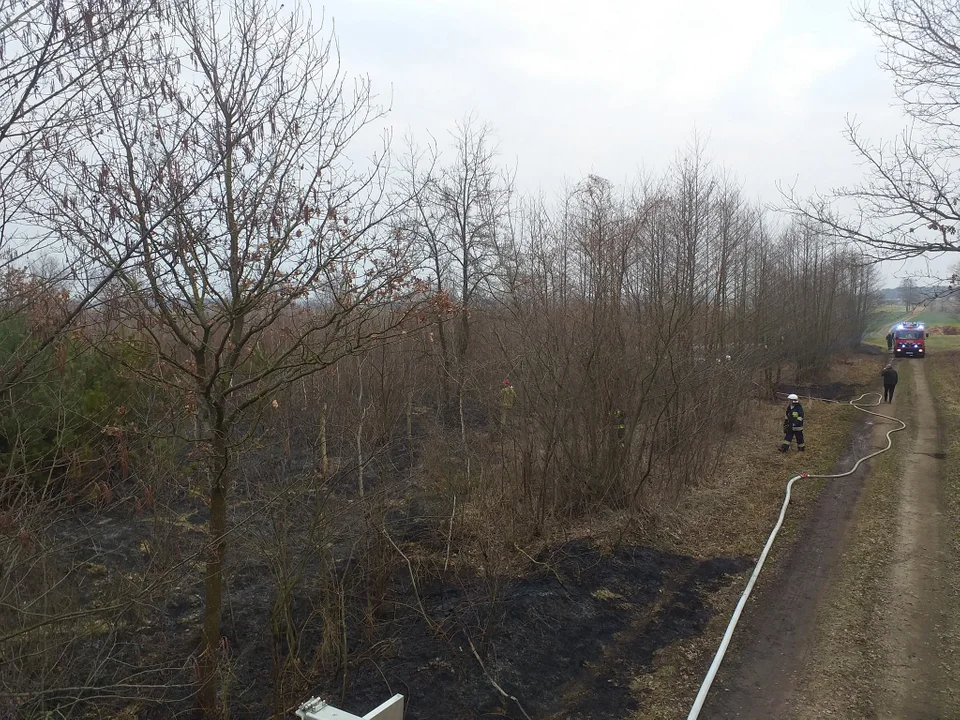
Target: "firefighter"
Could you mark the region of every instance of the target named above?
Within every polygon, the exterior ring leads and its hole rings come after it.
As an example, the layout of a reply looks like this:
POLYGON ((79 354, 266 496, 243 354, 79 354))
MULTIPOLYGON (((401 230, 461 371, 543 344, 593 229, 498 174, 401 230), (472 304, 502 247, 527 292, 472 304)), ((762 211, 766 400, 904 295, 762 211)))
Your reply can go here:
POLYGON ((623 411, 618 408, 613 411, 614 425, 616 429, 616 435, 619 445, 623 448, 625 437, 626 428, 625 424, 623 411))
POLYGON ((501 426, 505 425, 507 420, 508 414, 513 408, 516 398, 516 392, 509 378, 503 381, 503 387, 501 391, 501 426))
POLYGON ((796 394, 790 394, 788 397, 788 403, 783 425, 784 435, 784 439, 781 444, 780 451, 786 453, 789 449, 793 438, 796 437, 798 451, 805 451, 805 447, 803 431, 803 424, 804 412, 802 407, 796 394))
POLYGON ((886 340, 888 347, 888 351, 892 351, 893 347, 894 338, 894 334, 891 330, 886 336, 886 340))
POLYGON ((893 398, 898 379, 898 373, 889 362, 881 372, 884 388, 884 402, 892 403, 893 398))

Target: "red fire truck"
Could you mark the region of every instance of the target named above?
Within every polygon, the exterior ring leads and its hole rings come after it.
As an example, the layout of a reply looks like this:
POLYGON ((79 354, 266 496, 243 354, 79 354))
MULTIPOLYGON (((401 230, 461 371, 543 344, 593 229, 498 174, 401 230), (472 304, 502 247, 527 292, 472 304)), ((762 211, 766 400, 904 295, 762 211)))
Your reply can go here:
POLYGON ((925 340, 927 336, 924 324, 913 322, 904 322, 896 325, 893 331, 894 339, 893 344, 895 357, 903 357, 908 356, 921 358, 925 357, 925 340))

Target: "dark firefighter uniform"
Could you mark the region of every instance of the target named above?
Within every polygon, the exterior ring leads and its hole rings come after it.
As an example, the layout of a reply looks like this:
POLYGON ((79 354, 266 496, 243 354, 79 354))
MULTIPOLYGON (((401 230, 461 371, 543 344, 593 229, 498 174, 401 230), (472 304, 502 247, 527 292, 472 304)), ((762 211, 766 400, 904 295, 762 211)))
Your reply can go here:
POLYGON ((786 414, 783 425, 783 429, 785 435, 781 445, 780 452, 788 452, 793 438, 796 437, 797 445, 799 451, 805 451, 805 445, 803 431, 804 412, 802 406, 799 401, 791 401, 786 410, 786 414))
POLYGON ((617 439, 620 445, 622 446, 625 438, 626 428, 623 412, 619 409, 615 409, 613 412, 614 423, 616 430, 617 439))
POLYGON ((504 384, 501 393, 500 426, 505 427, 509 417, 512 413, 513 408, 517 398, 516 391, 508 379, 504 384))
POLYGON ((898 372, 889 365, 888 364, 881 372, 884 388, 884 402, 892 403, 893 397, 895 393, 895 389, 898 382, 898 372))

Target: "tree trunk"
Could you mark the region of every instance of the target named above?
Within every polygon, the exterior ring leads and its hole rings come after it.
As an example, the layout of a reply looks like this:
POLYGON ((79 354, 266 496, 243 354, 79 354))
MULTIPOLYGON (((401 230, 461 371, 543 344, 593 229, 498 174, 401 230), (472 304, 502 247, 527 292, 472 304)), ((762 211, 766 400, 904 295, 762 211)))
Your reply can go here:
POLYGON ((460 425, 462 445, 463 449, 465 465, 465 473, 468 485, 470 481, 470 472, 471 468, 470 461, 470 456, 467 450, 467 439, 463 403, 463 389, 461 383, 458 393, 458 405, 460 425))
POLYGON ((214 452, 218 454, 211 472, 209 542, 206 570, 203 634, 203 648, 200 658, 200 685, 198 700, 204 719, 209 720, 220 717, 217 694, 218 666, 223 593, 223 559, 226 546, 225 534, 226 530, 227 502, 223 462, 226 453, 222 438, 215 442, 214 452))
POLYGON ((356 441, 356 446, 358 470, 358 483, 359 497, 364 499, 364 462, 362 448, 362 432, 365 413, 367 409, 363 409, 362 414, 357 426, 356 441))
POLYGON ((413 443, 412 420, 413 392, 410 392, 407 397, 406 418, 407 447, 408 455, 410 456, 412 465, 412 449, 413 443))
POLYGON ((441 398, 440 405, 445 410, 449 407, 451 391, 450 389, 451 365, 450 351, 446 333, 445 324, 442 318, 438 317, 437 324, 437 332, 442 354, 440 371, 441 389, 441 398))
POLYGON ((327 422, 327 403, 322 404, 320 423, 320 443, 321 463, 322 473, 324 478, 328 477, 329 473, 329 468, 327 450, 327 432, 326 428, 327 422))
POLYGON ((356 447, 358 471, 358 479, 359 497, 364 499, 364 463, 362 443, 362 435, 366 412, 366 407, 363 406, 363 365, 366 359, 365 355, 358 365, 358 381, 359 385, 358 398, 358 405, 361 409, 360 417, 357 424, 356 439, 356 447))

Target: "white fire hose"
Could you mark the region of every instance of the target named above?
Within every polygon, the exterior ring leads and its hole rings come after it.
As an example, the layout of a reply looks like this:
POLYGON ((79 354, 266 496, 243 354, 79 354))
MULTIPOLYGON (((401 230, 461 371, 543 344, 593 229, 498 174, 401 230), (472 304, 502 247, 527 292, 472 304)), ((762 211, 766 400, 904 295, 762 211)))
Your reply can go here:
MULTIPOLYGON (((722 662, 744 607, 762 570, 764 563, 784 520, 791 497, 792 486, 797 480, 811 478, 835 479, 845 477, 854 473, 864 461, 888 451, 892 446, 892 434, 905 429, 907 425, 901 420, 869 410, 857 403, 869 395, 878 395, 878 400, 871 407, 880 405, 882 397, 879 393, 863 393, 848 404, 865 413, 899 423, 901 426, 890 430, 886 433, 887 443, 886 447, 858 459, 850 470, 839 474, 814 474, 802 473, 791 478, 786 485, 786 491, 779 517, 762 551, 752 574, 731 617, 721 642, 686 720, 697 720, 705 702, 706 698, 722 662)), ((831 400, 823 400, 827 402, 838 402, 831 400)))

